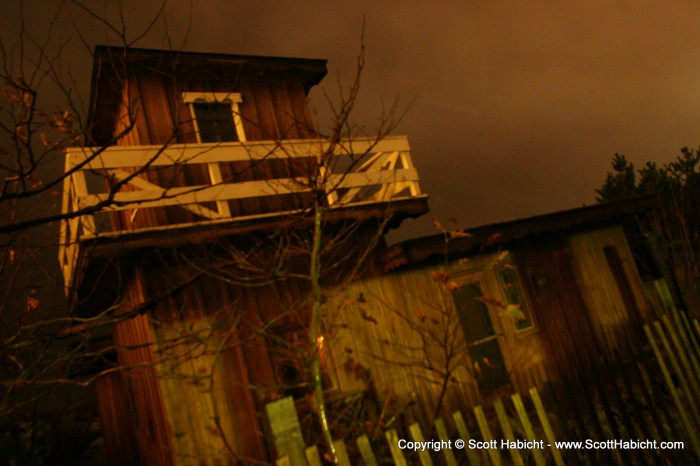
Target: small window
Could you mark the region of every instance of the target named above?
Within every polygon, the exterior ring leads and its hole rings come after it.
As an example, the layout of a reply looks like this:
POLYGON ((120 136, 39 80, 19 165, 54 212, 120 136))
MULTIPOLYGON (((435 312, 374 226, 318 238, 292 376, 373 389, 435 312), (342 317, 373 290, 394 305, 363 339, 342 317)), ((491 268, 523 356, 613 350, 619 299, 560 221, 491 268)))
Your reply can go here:
POLYGON ((500 281, 507 304, 512 305, 518 305, 521 312, 516 318, 515 323, 516 330, 523 330, 532 327, 533 323, 531 317, 527 304, 522 291, 522 287, 516 270, 511 267, 499 269, 497 273, 500 281))
POLYGON ((236 93, 196 93, 188 92, 183 94, 184 102, 189 105, 198 141, 203 143, 246 141, 238 106, 242 100, 240 94, 236 93))

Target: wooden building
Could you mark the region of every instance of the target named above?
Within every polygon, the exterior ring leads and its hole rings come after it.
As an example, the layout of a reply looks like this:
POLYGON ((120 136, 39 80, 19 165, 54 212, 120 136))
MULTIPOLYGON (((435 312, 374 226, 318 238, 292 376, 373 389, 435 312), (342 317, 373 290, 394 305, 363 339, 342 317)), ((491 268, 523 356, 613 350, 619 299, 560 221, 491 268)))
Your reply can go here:
POLYGON ((444 231, 434 236, 406 241, 382 251, 383 272, 339 291, 337 308, 345 306, 353 311, 344 313, 335 331, 334 359, 345 364, 338 377, 342 392, 370 388, 380 400, 397 408, 406 407, 408 415, 428 426, 440 405, 442 415, 464 407, 480 405, 497 396, 508 395, 566 377, 643 351, 642 323, 651 321, 662 309, 657 288, 664 283, 654 273, 642 279, 622 226, 654 208, 655 199, 647 199, 591 206, 462 231, 444 231))
MULTIPOLYGON (((340 130, 326 139, 316 132, 307 103, 308 91, 326 75, 326 60, 210 54, 99 47, 95 53, 87 145, 66 150, 63 212, 75 216, 62 223, 59 258, 68 297, 79 315, 113 322, 101 345, 110 350, 97 386, 105 443, 109 457, 118 465, 217 465, 266 460, 273 454, 266 442, 261 414, 265 404, 304 379, 283 355, 284 344, 304 348, 303 320, 308 306, 304 281, 291 279, 251 284, 215 275, 261 260, 294 265, 296 252, 280 255, 281 231, 294 231, 288 238, 302 238, 312 223, 311 200, 321 200, 329 229, 354 226, 353 248, 376 243, 370 231, 395 227, 403 219, 427 212, 427 196, 421 192, 405 136, 341 138, 340 130), (219 260, 230 261, 221 270, 219 260)), ((352 259, 350 248, 341 253, 352 259)))
POLYGON ((329 398, 368 392, 376 402, 419 418, 431 418, 438 405, 457 408, 507 390, 533 387, 636 345, 636 326, 652 313, 620 222, 650 207, 647 201, 597 206, 409 241, 387 248, 377 235, 427 211, 427 196, 421 192, 406 137, 322 138, 315 129, 306 102, 308 91, 326 75, 325 61, 100 47, 96 49, 87 145, 67 150, 63 211, 76 216, 62 223, 60 257, 68 298, 80 315, 112 320, 102 346, 112 349, 97 385, 106 448, 115 465, 218 465, 269 460, 276 453, 265 435, 264 404, 287 394, 302 400, 308 392, 302 366, 293 361, 320 350, 329 398), (303 280, 279 277, 306 262, 294 247, 280 253, 286 229, 300 239, 311 226, 308 205, 321 195, 329 228, 354 234, 335 254, 352 261, 371 250, 372 259, 360 278, 348 284, 326 277, 324 331, 315 350, 307 344, 308 286, 303 280), (251 281, 233 272, 253 268, 257 261, 277 264, 273 274, 251 281))

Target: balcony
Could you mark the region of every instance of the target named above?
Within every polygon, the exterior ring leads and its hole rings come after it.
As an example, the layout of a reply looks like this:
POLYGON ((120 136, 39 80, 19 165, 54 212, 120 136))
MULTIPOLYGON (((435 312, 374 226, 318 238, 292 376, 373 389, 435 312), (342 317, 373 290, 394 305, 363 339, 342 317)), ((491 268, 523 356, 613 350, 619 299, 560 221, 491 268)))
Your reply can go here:
POLYGON ((115 146, 99 151, 93 148, 70 148, 66 152, 62 213, 75 216, 61 222, 59 259, 67 289, 76 282, 76 269, 85 259, 85 245, 90 244, 92 252, 102 247, 104 255, 112 255, 116 246, 132 249, 153 244, 172 244, 192 240, 191 232, 199 238, 279 226, 281 220, 301 217, 309 207, 309 200, 322 193, 329 215, 348 216, 381 215, 417 216, 427 211, 427 196, 420 191, 418 174, 411 161, 407 137, 398 136, 381 139, 359 138, 343 140, 334 145, 324 139, 288 140, 280 142, 262 141, 238 143, 198 144, 159 146, 115 146))

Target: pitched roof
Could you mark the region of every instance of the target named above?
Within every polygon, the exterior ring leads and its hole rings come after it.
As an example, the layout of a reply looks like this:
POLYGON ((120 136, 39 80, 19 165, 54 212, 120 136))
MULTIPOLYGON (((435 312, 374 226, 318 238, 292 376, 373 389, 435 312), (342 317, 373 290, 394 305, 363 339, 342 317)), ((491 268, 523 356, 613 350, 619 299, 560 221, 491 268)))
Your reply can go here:
MULTIPOLYGON (((447 243, 447 253, 449 257, 465 256, 485 249, 501 247, 528 238, 549 234, 565 234, 592 230, 621 223, 625 219, 658 207, 658 199, 654 196, 647 196, 617 202, 598 204, 515 220, 487 225, 465 230, 469 235, 452 237, 447 243)), ((401 242, 386 249, 380 257, 386 271, 407 266, 443 260, 446 250, 446 238, 444 234, 437 234, 401 242)))

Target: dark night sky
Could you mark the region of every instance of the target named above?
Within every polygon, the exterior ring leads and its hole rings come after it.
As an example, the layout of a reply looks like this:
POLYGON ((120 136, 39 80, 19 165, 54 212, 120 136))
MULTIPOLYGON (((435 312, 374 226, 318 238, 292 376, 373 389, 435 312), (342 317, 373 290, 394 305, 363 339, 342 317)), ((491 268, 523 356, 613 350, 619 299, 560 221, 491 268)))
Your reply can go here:
MULTIPOLYGON (((352 76, 365 17, 366 68, 355 121, 370 132, 384 105, 397 98, 405 105, 413 104, 394 133, 410 136, 412 155, 422 177, 422 187, 431 197, 432 215, 457 218, 466 227, 518 218, 594 203, 594 189, 602 184, 613 153, 622 152, 639 166, 648 160, 665 162, 677 157, 679 147, 700 145, 700 3, 688 1, 601 1, 572 2, 536 1, 404 1, 194 0, 191 30, 183 48, 194 51, 317 58, 329 58, 329 74, 322 88, 335 95, 336 77, 347 82, 352 76)), ((172 45, 177 48, 183 41, 190 11, 189 1, 172 0, 165 9, 172 45)), ((70 71, 78 78, 78 91, 88 95, 89 57, 75 35, 68 48, 71 53, 70 71)), ((23 1, 29 30, 36 32, 46 28, 48 17, 62 2, 23 1)), ((137 32, 151 17, 156 2, 122 1, 128 31, 137 32)), ((114 43, 114 37, 74 7, 69 8, 90 43, 114 43)), ((134 45, 141 47, 163 48, 168 45, 161 28, 134 45)), ((8 10, 0 22, 3 40, 12 39, 18 18, 8 10)), ((412 223, 402 236, 433 233, 428 216, 412 223)), ((312 91, 312 104, 318 111, 321 126, 326 113, 322 91, 312 91)), ((115 18, 114 2, 86 2, 99 13, 115 18)), ((57 36, 66 38, 72 29, 65 15, 57 27, 57 36)))

